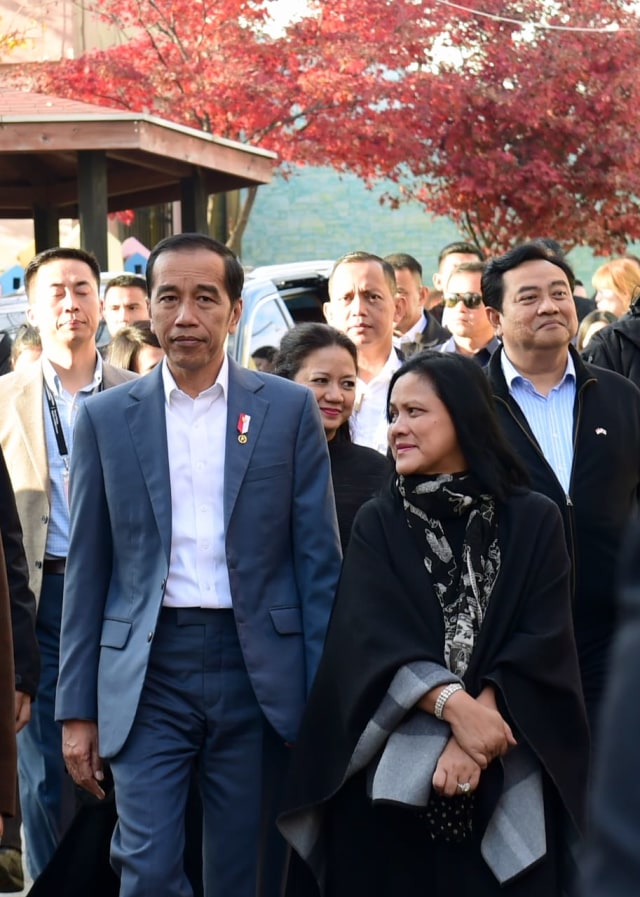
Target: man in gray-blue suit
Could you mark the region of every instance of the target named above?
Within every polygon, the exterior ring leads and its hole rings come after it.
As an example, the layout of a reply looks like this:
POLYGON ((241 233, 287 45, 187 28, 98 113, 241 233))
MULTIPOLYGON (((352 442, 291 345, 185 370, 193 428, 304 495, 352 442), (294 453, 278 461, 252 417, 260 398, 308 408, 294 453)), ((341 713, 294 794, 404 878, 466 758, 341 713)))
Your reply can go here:
POLYGON ((203 801, 205 894, 244 897, 277 894, 280 857, 273 821, 288 743, 294 742, 304 704, 320 656, 340 566, 340 554, 326 443, 312 391, 283 380, 241 369, 224 352, 225 338, 235 330, 241 311, 242 269, 232 252, 205 235, 185 234, 164 239, 151 253, 147 268, 152 326, 167 356, 151 374, 88 401, 78 414, 71 479, 71 539, 66 572, 56 717, 63 722, 64 757, 74 780, 96 796, 101 796, 102 758, 109 758, 114 777, 119 821, 112 842, 112 864, 121 878, 121 897, 188 897, 192 892, 183 870, 185 804, 191 775, 196 769, 203 801))

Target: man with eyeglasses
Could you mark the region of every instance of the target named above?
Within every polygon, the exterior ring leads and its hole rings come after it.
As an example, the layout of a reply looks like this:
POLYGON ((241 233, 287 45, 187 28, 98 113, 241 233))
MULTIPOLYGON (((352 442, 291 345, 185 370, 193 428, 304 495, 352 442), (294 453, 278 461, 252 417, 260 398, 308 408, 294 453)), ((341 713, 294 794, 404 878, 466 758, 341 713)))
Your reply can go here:
POLYGON ((444 294, 444 307, 442 323, 452 334, 450 338, 440 346, 440 351, 457 353, 471 358, 483 367, 487 365, 493 353, 500 346, 488 317, 481 293, 481 280, 484 264, 478 261, 464 263, 454 269, 447 282, 444 294))

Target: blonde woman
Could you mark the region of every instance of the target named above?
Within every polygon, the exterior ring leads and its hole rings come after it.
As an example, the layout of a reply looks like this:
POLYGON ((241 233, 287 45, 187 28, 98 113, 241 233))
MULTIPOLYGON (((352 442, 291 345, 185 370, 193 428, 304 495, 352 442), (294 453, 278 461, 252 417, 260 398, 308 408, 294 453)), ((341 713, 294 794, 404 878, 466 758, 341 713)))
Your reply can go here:
POLYGON ((635 261, 629 258, 619 258, 604 264, 597 269, 592 279, 592 284, 596 292, 595 300, 598 310, 611 312, 619 318, 627 312, 637 292, 640 292, 640 265, 635 261))

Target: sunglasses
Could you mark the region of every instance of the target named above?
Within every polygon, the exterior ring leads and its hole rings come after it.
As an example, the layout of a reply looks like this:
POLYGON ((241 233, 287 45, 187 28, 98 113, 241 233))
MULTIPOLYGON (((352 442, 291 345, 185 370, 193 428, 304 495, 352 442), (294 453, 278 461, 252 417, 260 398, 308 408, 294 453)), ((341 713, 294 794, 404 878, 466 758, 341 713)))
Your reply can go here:
POLYGON ((483 303, 483 298, 481 293, 477 292, 472 292, 458 293, 454 292, 445 294, 443 298, 443 303, 446 308, 454 308, 459 302, 463 303, 465 307, 472 309, 477 308, 483 303))

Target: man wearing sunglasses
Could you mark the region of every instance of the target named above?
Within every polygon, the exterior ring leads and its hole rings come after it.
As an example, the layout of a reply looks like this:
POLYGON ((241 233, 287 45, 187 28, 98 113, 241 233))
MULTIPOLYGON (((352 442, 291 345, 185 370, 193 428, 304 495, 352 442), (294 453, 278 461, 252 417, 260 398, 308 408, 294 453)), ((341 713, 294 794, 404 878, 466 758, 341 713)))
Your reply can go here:
POLYGON ((499 345, 493 327, 488 318, 481 291, 481 279, 484 265, 481 261, 462 263, 449 275, 444 294, 444 308, 442 322, 452 335, 439 349, 444 352, 454 352, 471 358, 483 367, 487 365, 494 351, 499 345))

